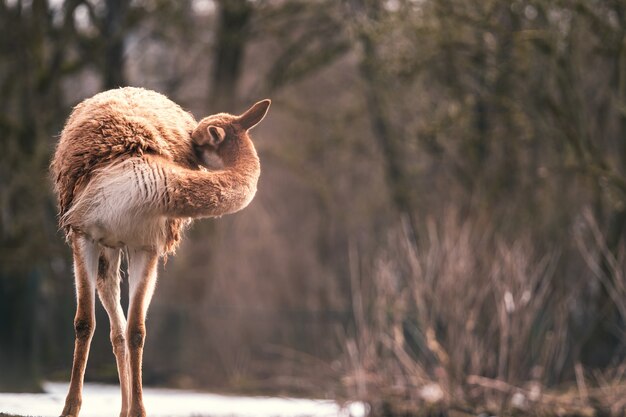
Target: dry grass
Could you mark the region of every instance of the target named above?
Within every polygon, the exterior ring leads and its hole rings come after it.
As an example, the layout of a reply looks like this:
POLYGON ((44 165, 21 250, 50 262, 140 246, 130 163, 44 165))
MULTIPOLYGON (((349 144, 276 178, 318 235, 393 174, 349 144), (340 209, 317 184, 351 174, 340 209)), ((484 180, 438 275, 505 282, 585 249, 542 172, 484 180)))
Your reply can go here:
POLYGON ((401 231, 390 237, 387 249, 371 263, 360 260, 356 248, 351 251, 354 324, 355 331, 345 338, 344 383, 352 396, 368 400, 380 414, 429 415, 444 409, 477 413, 483 411, 503 415, 531 412, 537 415, 595 415, 600 411, 612 415, 623 415, 626 411, 626 386, 623 379, 625 364, 602 370, 586 370, 580 363, 581 341, 576 338, 576 314, 586 308, 587 293, 594 280, 608 289, 621 314, 626 313, 626 286, 623 250, 616 257, 604 246, 602 234, 589 214, 584 214, 575 234, 577 245, 585 261, 579 267, 590 269, 573 280, 565 278, 559 248, 540 253, 529 235, 511 241, 503 240, 487 220, 462 220, 455 212, 447 212, 440 221, 428 220, 423 237, 415 244, 401 231))

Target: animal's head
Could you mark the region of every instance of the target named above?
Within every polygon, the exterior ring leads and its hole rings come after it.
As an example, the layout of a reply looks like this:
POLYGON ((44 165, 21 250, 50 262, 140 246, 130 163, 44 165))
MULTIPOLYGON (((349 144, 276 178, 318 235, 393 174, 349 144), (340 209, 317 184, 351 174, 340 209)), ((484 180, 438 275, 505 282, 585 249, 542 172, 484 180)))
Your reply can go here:
POLYGON ((256 103, 241 115, 233 115, 225 113, 220 113, 203 118, 193 132, 192 137, 194 147, 198 155, 209 168, 218 169, 234 161, 242 148, 254 148, 248 134, 249 130, 258 124, 265 116, 271 103, 269 98, 256 103))

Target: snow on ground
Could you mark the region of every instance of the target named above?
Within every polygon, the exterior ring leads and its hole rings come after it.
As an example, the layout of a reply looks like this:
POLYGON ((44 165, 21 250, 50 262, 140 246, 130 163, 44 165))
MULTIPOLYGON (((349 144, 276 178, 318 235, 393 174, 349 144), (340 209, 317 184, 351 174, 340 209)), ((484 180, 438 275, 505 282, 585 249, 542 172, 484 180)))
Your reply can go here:
MULTIPOLYGON (((144 402, 148 415, 152 417, 187 417, 196 416, 219 417, 366 417, 365 405, 361 403, 352 403, 345 407, 340 407, 335 401, 268 397, 239 397, 160 388, 144 388, 144 402)), ((48 383, 44 384, 45 394, 20 394, 0 393, 0 412, 32 416, 58 416, 62 410, 68 386, 67 383, 48 383)), ((108 417, 119 414, 121 403, 119 386, 87 383, 84 388, 80 417, 108 417)))

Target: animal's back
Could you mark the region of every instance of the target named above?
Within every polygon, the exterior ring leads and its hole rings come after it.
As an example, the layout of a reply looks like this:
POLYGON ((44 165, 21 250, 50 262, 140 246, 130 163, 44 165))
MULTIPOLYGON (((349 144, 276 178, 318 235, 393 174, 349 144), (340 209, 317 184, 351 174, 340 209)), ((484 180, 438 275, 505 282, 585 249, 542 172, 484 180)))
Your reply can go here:
MULTIPOLYGON (((67 213, 90 181, 95 173, 108 166, 132 157, 140 157, 146 154, 158 155, 183 167, 195 169, 199 166, 193 150, 191 135, 197 124, 192 115, 164 96, 155 92, 139 88, 127 87, 100 93, 82 102, 74 108, 63 130, 51 165, 51 169, 58 197, 61 217, 67 213)), ((168 240, 172 249, 179 240, 179 220, 173 220, 168 223, 168 240)))
POLYGON ((163 95, 155 92, 139 88, 127 87, 100 93, 82 102, 74 108, 62 132, 51 166, 59 201, 61 216, 71 207, 74 199, 88 182, 94 171, 107 165, 129 157, 151 154, 159 155, 178 164, 190 168, 197 167, 190 136, 197 124, 193 116, 163 95))

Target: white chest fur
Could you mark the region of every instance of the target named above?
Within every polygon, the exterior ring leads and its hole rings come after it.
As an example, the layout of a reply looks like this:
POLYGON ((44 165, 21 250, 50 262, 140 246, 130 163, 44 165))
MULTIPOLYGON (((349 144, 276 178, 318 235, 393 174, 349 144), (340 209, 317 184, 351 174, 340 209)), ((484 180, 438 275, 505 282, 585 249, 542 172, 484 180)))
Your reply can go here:
POLYGON ((76 199, 71 209, 67 212, 62 221, 86 234, 92 239, 106 246, 115 247, 127 246, 132 247, 149 247, 159 250, 163 247, 166 237, 166 218, 159 209, 167 195, 165 173, 157 166, 141 158, 131 158, 96 172, 90 182, 76 199))

